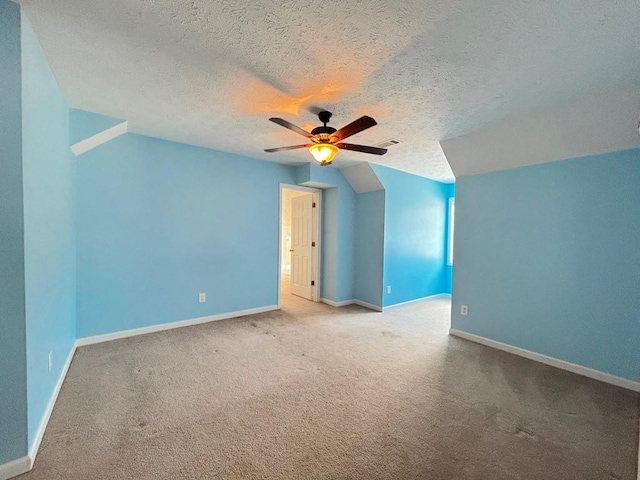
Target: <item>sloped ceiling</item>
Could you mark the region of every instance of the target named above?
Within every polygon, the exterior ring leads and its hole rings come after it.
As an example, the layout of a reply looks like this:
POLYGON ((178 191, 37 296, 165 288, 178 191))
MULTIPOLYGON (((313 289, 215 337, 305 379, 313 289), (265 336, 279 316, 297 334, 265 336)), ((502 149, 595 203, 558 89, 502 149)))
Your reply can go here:
POLYGON ((464 135, 442 141, 441 146, 457 178, 458 177, 553 161, 579 157, 640 147, 640 135, 638 131, 638 115, 640 111, 640 88, 629 88, 587 93, 577 98, 548 107, 535 109, 516 115, 511 116, 464 135))
POLYGON ((369 163, 364 162, 360 164, 341 169, 342 172, 345 178, 350 184, 356 193, 365 193, 375 191, 383 190, 384 188, 375 171, 371 167, 369 163))
POLYGON ((310 161, 305 150, 266 154, 264 148, 302 143, 303 138, 266 120, 276 115, 310 129, 318 123, 312 111, 315 106, 332 110, 336 129, 363 114, 374 116, 380 125, 351 138, 352 143, 374 144, 393 137, 401 141, 382 158, 342 151, 335 163, 342 168, 368 159, 437 180, 453 181, 453 174, 438 143, 536 108, 546 108, 585 92, 637 86, 640 75, 640 11, 637 0, 570 0, 556 1, 494 0, 488 3, 471 0, 327 0, 140 0, 24 0, 20 2, 34 26, 66 98, 73 107, 129 120, 129 131, 295 165, 310 161))

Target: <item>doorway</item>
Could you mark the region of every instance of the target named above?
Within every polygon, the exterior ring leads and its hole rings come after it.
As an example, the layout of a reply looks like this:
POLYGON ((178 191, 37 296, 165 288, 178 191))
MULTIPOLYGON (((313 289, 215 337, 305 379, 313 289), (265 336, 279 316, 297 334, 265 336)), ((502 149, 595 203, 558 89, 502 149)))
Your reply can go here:
POLYGON ((279 306, 302 300, 316 302, 320 301, 320 256, 321 190, 312 188, 280 184, 279 251, 278 288, 279 296, 279 306))

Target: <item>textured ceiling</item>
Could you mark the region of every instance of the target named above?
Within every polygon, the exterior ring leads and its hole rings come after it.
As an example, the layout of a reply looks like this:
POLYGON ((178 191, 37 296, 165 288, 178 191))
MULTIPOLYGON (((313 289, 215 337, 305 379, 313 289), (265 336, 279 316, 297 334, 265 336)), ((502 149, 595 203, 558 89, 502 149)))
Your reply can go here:
POLYGON ((350 139, 353 143, 374 144, 393 137, 401 141, 384 158, 342 151, 335 164, 343 167, 365 159, 439 180, 452 181, 454 176, 437 142, 467 133, 520 112, 553 104, 579 93, 633 83, 640 77, 640 10, 637 0, 497 0, 480 2, 472 0, 343 0, 339 1, 295 0, 22 0, 21 4, 34 26, 66 99, 74 107, 129 120, 130 131, 260 158, 291 163, 308 162, 310 157, 304 150, 266 155, 263 148, 302 143, 303 138, 266 120, 277 115, 309 129, 319 123, 311 112, 315 106, 333 110, 336 129, 365 113, 377 119, 379 125, 350 139))
POLYGON ((464 176, 565 159, 582 157, 640 147, 640 136, 638 132, 638 115, 640 111, 640 87, 627 89, 601 90, 586 93, 567 102, 560 102, 550 107, 533 109, 521 114, 511 116, 480 129, 454 138, 442 141, 441 146, 451 167, 457 178, 464 176))

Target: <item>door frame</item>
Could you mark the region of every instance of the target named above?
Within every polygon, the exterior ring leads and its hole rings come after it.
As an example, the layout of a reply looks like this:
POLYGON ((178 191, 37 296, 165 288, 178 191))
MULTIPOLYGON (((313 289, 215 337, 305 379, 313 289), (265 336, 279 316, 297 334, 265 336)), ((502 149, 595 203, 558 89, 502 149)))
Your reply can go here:
POLYGON ((312 278, 314 281, 314 285, 311 290, 312 301, 316 302, 320 302, 321 283, 321 259, 322 237, 322 190, 316 188, 280 183, 279 188, 278 230, 277 294, 278 298, 277 305, 279 310, 281 307, 281 273, 282 251, 282 223, 283 201, 283 189, 295 190, 307 193, 311 193, 314 196, 312 201, 316 203, 316 208, 312 208, 312 220, 313 226, 312 241, 316 241, 316 247, 312 249, 311 265, 312 267, 312 278))

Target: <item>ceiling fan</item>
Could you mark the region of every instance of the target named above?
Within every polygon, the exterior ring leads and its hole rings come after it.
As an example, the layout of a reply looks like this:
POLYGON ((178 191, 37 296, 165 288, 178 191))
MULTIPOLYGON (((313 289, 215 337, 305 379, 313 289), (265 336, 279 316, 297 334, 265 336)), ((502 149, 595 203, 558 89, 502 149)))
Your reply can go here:
POLYGON ((330 165, 340 149, 349 150, 378 155, 384 155, 388 149, 345 143, 341 142, 345 139, 378 124, 374 119, 368 116, 364 116, 338 130, 327 125, 333 113, 326 111, 320 111, 318 116, 323 125, 315 128, 309 132, 281 118, 270 118, 269 120, 308 138, 311 143, 268 149, 264 150, 269 153, 303 148, 308 148, 314 159, 324 166, 330 165))

